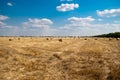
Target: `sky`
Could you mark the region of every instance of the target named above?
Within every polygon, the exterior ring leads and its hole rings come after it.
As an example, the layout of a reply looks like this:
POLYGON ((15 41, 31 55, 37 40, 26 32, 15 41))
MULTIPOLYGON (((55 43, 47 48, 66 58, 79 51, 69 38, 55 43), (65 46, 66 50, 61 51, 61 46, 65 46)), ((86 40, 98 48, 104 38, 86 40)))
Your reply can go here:
POLYGON ((96 35, 114 32, 120 32, 120 0, 0 0, 0 36, 87 36, 96 35))

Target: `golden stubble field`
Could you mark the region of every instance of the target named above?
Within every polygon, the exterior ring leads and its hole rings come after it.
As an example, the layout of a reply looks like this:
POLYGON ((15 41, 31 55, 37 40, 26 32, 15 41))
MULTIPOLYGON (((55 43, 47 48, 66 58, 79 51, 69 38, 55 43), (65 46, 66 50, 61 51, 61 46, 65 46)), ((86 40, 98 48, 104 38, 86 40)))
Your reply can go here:
POLYGON ((33 37, 35 38, 27 37, 0 37, 0 80, 120 80, 120 40, 118 40, 114 39, 110 40, 107 38, 87 38, 87 41, 83 38, 62 38, 63 41, 61 42, 58 41, 58 38, 54 38, 47 40, 46 41, 46 38, 33 37), (9 39, 13 39, 10 42, 9 39))

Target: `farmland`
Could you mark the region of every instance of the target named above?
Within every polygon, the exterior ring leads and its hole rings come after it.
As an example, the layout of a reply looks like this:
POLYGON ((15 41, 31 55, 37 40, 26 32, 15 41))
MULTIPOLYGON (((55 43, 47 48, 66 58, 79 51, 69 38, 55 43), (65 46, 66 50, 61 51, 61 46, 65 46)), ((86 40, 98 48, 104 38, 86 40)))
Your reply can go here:
POLYGON ((109 40, 109 38, 62 38, 62 41, 59 41, 58 38, 49 38, 47 39, 43 37, 44 38, 36 37, 0 37, 0 80, 120 80, 120 40, 113 39, 109 40))

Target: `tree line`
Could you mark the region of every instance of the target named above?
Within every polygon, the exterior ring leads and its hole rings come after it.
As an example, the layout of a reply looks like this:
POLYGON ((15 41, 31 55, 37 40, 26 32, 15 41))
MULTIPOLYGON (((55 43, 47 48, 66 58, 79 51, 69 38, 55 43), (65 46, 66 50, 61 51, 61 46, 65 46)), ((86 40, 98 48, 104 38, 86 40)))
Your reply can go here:
POLYGON ((96 37, 107 37, 110 38, 108 37, 115 38, 120 38, 120 32, 113 32, 115 33, 111 33, 99 35, 93 36, 96 37))

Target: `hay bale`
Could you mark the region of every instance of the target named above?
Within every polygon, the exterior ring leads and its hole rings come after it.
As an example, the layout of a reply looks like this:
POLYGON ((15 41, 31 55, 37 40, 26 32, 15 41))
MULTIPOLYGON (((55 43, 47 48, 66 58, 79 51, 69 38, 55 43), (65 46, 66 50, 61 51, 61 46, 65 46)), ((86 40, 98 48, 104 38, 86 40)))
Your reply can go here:
POLYGON ((83 39, 86 40, 87 40, 87 38, 83 39))
POLYGON ((20 38, 17 39, 20 40, 20 38))
POLYGON ((116 38, 116 40, 119 40, 119 38, 116 38))
POLYGON ((113 40, 111 39, 113 38, 109 38, 109 41, 113 40))
POLYGON ((59 39, 59 42, 62 42, 62 39, 59 39))
POLYGON ((94 39, 97 40, 97 38, 94 39))
POLYGON ((9 41, 12 41, 12 39, 9 39, 9 41))
POLYGON ((46 38, 46 40, 49 40, 49 38, 46 38))

